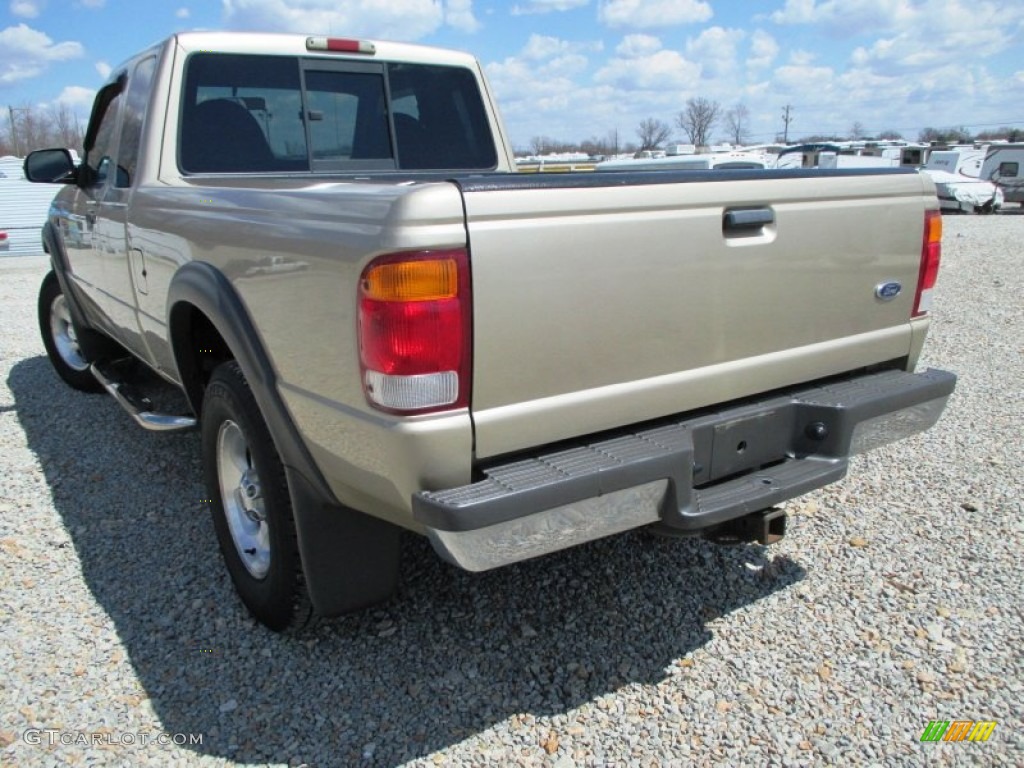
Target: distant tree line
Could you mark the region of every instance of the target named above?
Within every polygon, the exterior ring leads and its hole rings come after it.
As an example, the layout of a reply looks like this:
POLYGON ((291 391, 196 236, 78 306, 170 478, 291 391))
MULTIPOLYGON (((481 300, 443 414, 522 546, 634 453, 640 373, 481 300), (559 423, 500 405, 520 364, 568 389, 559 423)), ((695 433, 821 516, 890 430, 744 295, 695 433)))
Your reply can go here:
MULTIPOLYGON (((675 124, 689 142, 699 149, 709 147, 715 128, 720 127, 723 132, 723 140, 735 145, 743 145, 749 142, 750 111, 742 102, 724 110, 718 102, 701 97, 687 99, 685 108, 676 115, 675 124)), ((594 138, 578 143, 554 140, 543 136, 534 137, 529 145, 532 154, 583 152, 593 155, 610 155, 620 153, 662 149, 672 140, 673 126, 659 118, 649 117, 640 121, 635 130, 639 143, 619 141, 618 131, 612 131, 603 139, 594 138)), ((1024 130, 1007 126, 972 134, 965 126, 945 128, 926 127, 919 132, 917 140, 924 143, 954 144, 1001 140, 1015 142, 1024 140, 1024 130)), ((795 139, 793 143, 822 143, 842 141, 890 141, 903 140, 904 136, 898 130, 889 129, 872 132, 859 121, 855 121, 845 135, 833 134, 814 134, 795 139)), ((776 137, 776 142, 782 142, 782 135, 776 137)), ((792 119, 786 110, 787 119, 792 119)))
POLYGON ((63 147, 76 150, 81 154, 84 135, 84 123, 80 120, 71 107, 64 103, 48 107, 31 106, 27 105, 18 107, 6 106, 0 116, 0 156, 13 155, 23 158, 31 150, 50 147, 63 147))

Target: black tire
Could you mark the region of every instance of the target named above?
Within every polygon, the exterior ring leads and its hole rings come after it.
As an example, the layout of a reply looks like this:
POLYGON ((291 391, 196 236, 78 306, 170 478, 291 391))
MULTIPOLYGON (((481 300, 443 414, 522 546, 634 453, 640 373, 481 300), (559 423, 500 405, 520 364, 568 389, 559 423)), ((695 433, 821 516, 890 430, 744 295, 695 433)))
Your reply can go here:
POLYGON ((249 385, 236 361, 227 361, 214 370, 204 396, 201 421, 204 480, 212 503, 213 522, 224 561, 235 587, 244 604, 257 620, 274 631, 298 631, 310 624, 313 612, 304 581, 288 486, 284 468, 249 385))
POLYGON ((38 303, 38 317, 41 336, 49 359, 56 372, 68 385, 77 390, 87 392, 99 392, 104 389, 89 369, 90 361, 78 345, 77 331, 72 322, 66 299, 56 275, 51 271, 45 277, 40 288, 38 303))

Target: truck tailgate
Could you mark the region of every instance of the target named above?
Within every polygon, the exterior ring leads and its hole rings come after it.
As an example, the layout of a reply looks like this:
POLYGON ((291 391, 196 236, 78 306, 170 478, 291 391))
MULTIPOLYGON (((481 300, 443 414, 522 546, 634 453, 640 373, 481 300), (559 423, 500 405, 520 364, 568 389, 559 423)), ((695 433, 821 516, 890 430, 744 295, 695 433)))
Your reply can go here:
POLYGON ((736 171, 578 174, 570 177, 511 176, 459 180, 466 207, 474 298, 474 366, 472 404, 478 459, 726 401, 910 355, 924 320, 910 322, 920 263, 925 209, 936 207, 932 184, 913 171, 736 171), (896 297, 880 299, 877 288, 896 282, 902 287, 896 297))

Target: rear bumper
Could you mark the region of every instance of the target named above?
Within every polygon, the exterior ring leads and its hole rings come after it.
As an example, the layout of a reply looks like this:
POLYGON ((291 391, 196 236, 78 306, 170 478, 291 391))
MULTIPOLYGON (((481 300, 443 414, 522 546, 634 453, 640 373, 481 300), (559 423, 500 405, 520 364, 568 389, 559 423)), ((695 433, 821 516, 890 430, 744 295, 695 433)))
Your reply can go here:
POLYGON ((944 371, 930 370, 917 374, 895 371, 855 376, 635 432, 485 468, 483 480, 462 487, 414 495, 413 516, 424 525, 436 550, 445 558, 470 571, 487 570, 651 523, 680 534, 700 533, 841 479, 850 456, 929 429, 937 420, 955 386, 956 376, 944 371))

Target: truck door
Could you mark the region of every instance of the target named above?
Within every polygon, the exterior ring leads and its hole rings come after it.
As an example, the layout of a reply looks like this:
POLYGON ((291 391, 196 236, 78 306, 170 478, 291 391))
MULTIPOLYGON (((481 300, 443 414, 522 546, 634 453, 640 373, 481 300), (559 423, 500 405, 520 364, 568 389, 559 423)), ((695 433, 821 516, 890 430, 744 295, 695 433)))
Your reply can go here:
POLYGON ((116 144, 118 123, 123 97, 124 82, 120 78, 102 87, 95 100, 85 141, 85 157, 82 164, 82 179, 64 239, 72 276, 92 301, 98 306, 105 322, 110 302, 104 279, 104 246, 99 225, 105 198, 113 181, 111 172, 116 144))
POLYGON ((120 341, 136 355, 152 363, 152 358, 140 326, 138 312, 138 293, 146 293, 146 271, 141 252, 132 251, 128 230, 128 214, 131 200, 136 184, 143 124, 156 62, 155 55, 142 60, 126 73, 128 78, 124 95, 115 163, 111 164, 109 184, 96 213, 95 230, 96 247, 102 251, 103 283, 109 298, 107 310, 120 341))

